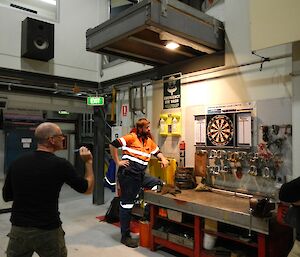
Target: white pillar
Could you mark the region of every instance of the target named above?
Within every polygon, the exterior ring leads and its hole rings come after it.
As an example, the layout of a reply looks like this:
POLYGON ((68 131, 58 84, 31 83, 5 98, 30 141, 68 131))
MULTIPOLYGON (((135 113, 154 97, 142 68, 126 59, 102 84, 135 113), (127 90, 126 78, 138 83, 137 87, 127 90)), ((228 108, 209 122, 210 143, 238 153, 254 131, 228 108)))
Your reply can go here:
POLYGON ((292 112, 292 141, 293 147, 292 145, 293 152, 292 150, 293 166, 293 178, 299 177, 300 175, 300 119, 300 41, 293 43, 292 54, 292 75, 293 73, 292 82, 293 87, 292 112))

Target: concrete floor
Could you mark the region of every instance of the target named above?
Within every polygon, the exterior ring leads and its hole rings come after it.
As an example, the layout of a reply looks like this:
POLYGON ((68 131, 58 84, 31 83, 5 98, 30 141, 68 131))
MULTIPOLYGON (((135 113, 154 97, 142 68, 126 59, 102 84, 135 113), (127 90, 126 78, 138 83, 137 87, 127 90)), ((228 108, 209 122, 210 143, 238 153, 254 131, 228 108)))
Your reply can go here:
MULTIPOLYGON (((67 186, 64 186, 60 198, 60 207, 61 217, 63 224, 62 226, 66 233, 66 241, 69 257, 81 257, 85 256, 89 257, 110 256, 126 257, 131 256, 150 256, 154 257, 165 256, 170 257, 174 255, 161 250, 153 252, 143 247, 139 247, 134 249, 127 247, 120 243, 120 232, 118 227, 104 222, 100 222, 94 217, 104 215, 111 200, 115 195, 105 188, 105 204, 97 206, 92 204, 92 196, 88 196, 80 194, 74 191, 67 186)), ((8 241, 7 234, 9 231, 11 225, 9 221, 10 213, 6 213, 4 214, 0 214, 0 257, 6 257, 5 252, 8 241)), ((8 206, 3 204, 1 195, 0 205, 0 209, 8 206)), ((2 185, 0 180, 0 188, 2 192, 2 185)), ((32 256, 39 256, 35 254, 32 256)))

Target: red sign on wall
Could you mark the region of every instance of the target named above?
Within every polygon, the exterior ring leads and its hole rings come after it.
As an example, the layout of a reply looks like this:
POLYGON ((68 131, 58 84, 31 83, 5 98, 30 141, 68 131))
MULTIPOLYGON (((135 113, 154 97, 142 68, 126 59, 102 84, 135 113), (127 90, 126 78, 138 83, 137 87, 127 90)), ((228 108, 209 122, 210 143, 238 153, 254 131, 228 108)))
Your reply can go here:
POLYGON ((127 105, 122 105, 122 116, 124 117, 128 115, 128 110, 129 106, 127 105))

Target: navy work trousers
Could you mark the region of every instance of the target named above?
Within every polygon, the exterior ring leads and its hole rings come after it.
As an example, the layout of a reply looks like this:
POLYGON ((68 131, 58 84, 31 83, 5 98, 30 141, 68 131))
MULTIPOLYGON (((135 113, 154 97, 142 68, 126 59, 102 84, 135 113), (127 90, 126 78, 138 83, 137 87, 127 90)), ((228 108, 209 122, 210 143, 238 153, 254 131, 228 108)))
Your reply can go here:
POLYGON ((161 179, 156 178, 144 173, 144 171, 139 174, 133 173, 130 171, 130 167, 120 167, 118 171, 118 179, 121 190, 120 203, 120 217, 121 233, 122 237, 130 236, 130 231, 131 211, 134 205, 134 202, 137 196, 140 192, 142 188, 146 188, 150 189, 156 185, 161 185, 162 183, 161 179))

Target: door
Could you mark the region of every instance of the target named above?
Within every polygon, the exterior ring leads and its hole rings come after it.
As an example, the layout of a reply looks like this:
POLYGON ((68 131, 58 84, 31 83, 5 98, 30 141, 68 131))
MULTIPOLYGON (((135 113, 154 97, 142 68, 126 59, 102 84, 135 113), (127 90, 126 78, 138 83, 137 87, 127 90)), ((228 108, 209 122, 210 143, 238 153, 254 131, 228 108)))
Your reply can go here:
POLYGON ((25 127, 23 128, 12 129, 5 131, 5 145, 4 166, 4 172, 6 173, 7 170, 10 164, 17 158, 24 153, 31 151, 36 149, 36 142, 34 136, 34 128, 29 127, 25 127))

